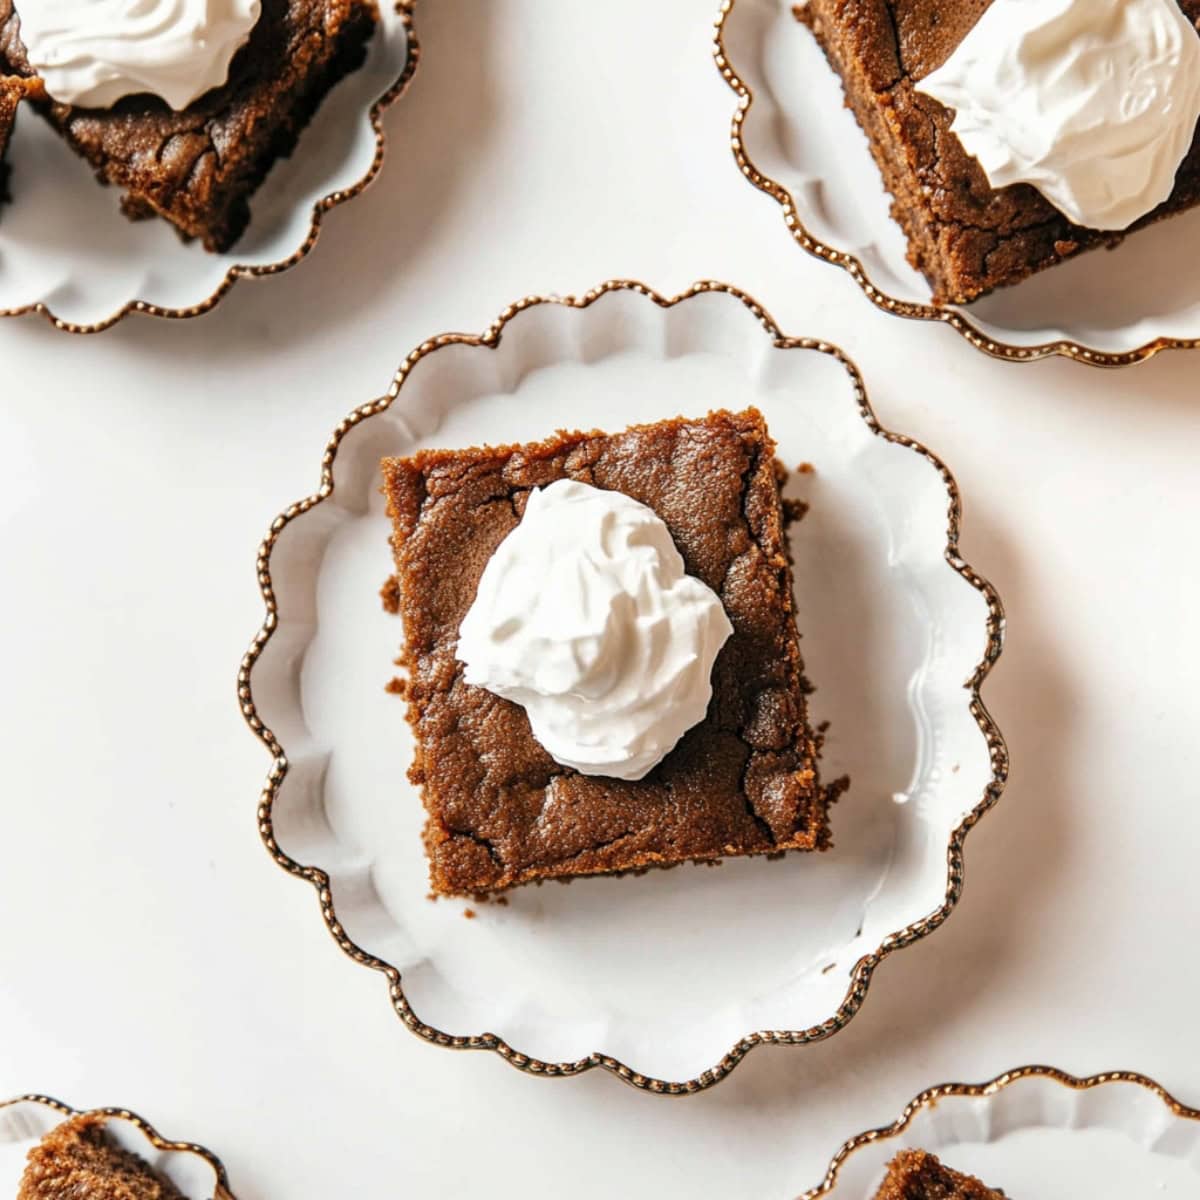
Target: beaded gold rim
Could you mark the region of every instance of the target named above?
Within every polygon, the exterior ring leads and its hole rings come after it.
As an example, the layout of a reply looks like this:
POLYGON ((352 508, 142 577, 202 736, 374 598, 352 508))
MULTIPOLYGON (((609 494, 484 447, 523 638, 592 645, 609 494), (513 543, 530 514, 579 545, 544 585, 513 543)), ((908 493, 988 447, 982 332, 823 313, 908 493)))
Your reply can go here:
POLYGON ((406 92, 420 60, 420 48, 413 17, 416 0, 396 0, 395 7, 407 41, 407 56, 402 72, 392 85, 374 101, 367 113, 375 143, 374 155, 365 173, 351 185, 327 194, 314 202, 308 232, 300 246, 284 259, 264 264, 234 264, 227 271, 213 292, 197 303, 183 307, 162 306, 139 299, 129 301, 109 316, 95 323, 75 323, 59 317, 47 303, 39 301, 11 308, 0 308, 0 318, 39 314, 60 331, 75 334, 93 334, 105 331, 132 314, 175 320, 192 318, 210 312, 243 279, 263 278, 285 272, 306 258, 317 243, 326 214, 364 192, 380 173, 386 154, 387 142, 383 127, 383 116, 387 109, 406 92))
POLYGON ((227 1173, 221 1160, 208 1149, 196 1143, 170 1140, 162 1136, 148 1121, 130 1110, 117 1107, 107 1107, 85 1110, 77 1109, 54 1098, 40 1094, 25 1094, 0 1103, 0 1110, 22 1104, 35 1104, 51 1109, 66 1118, 82 1115, 94 1115, 109 1119, 120 1119, 134 1125, 158 1151, 190 1154, 201 1159, 212 1170, 214 1178, 213 1200, 236 1200, 230 1189, 227 1173))
POLYGON ((516 1068, 533 1075, 563 1077, 602 1067, 633 1087, 660 1094, 679 1095, 700 1092, 726 1078, 753 1048, 762 1044, 803 1045, 823 1041, 844 1028, 861 1007, 876 967, 891 953, 921 939, 941 925, 958 902, 964 883, 963 848, 967 835, 1000 798, 1008 776, 1009 758, 1004 739, 980 697, 981 686, 1000 655, 1006 627, 999 593, 959 553, 961 501, 957 483, 940 459, 917 441, 885 429, 874 416, 860 372, 840 348, 823 341, 785 336, 766 310, 743 291, 722 282, 702 281, 670 299, 635 281, 611 280, 577 298, 530 296, 513 303, 482 335, 449 333, 424 341, 405 358, 385 395, 354 410, 335 430, 324 451, 318 490, 276 516, 259 548, 256 573, 267 614, 238 671, 238 698, 243 716, 273 759, 257 810, 260 837, 279 867, 314 887, 327 928, 345 955, 387 977, 393 1009, 408 1029, 427 1041, 447 1048, 492 1051, 516 1068), (668 1081, 640 1073, 612 1056, 596 1052, 575 1061, 548 1062, 523 1053, 494 1033, 464 1036, 450 1035, 421 1020, 406 998, 399 969, 355 944, 337 918, 329 875, 319 867, 296 862, 275 841, 273 807, 289 768, 287 752, 257 712, 253 692, 252 669, 280 623, 271 572, 271 555, 285 527, 334 493, 333 467, 342 440, 352 428, 387 409, 395 401, 413 368, 425 357, 449 345, 497 349, 507 325, 527 309, 547 304, 582 310, 609 292, 635 292, 661 308, 671 308, 703 293, 721 293, 735 298, 753 314, 778 349, 811 349, 834 357, 851 377, 860 416, 874 435, 920 454, 940 473, 948 498, 945 561, 986 600, 986 649, 964 686, 969 696, 969 708, 988 746, 991 774, 978 802, 953 831, 947 849, 947 883, 943 904, 932 914, 888 936, 879 947, 856 963, 844 998, 833 1017, 808 1029, 753 1031, 741 1039, 712 1067, 687 1081, 668 1081))
POLYGON ((903 318, 944 323, 955 330, 977 349, 1002 360, 1026 362, 1057 356, 1094 366, 1113 367, 1136 365, 1167 349, 1190 350, 1200 348, 1200 338, 1189 339, 1161 336, 1128 351, 1101 351, 1067 338, 1028 346, 1009 344, 988 334, 960 310, 904 300, 891 295, 874 283, 860 259, 850 253, 825 244, 805 226, 792 193, 786 186, 764 173, 750 157, 743 139, 743 127, 755 100, 754 93, 730 61, 725 46, 726 26, 738 0, 722 0, 714 31, 714 60, 724 80, 738 98, 731 126, 731 150, 741 172, 756 188, 775 199, 783 212, 784 221, 794 241, 809 254, 846 272, 878 309, 903 318))
POLYGON ((1200 1121, 1200 1109, 1185 1105, 1154 1080, 1137 1072, 1117 1070, 1084 1077, 1077 1077, 1053 1067, 1042 1065, 1028 1065, 1010 1070, 983 1084, 944 1083, 927 1089, 912 1100, 893 1124, 864 1132, 847 1141, 834 1157, 822 1183, 801 1195, 797 1200, 818 1200, 833 1191, 846 1160, 854 1153, 873 1143, 895 1137, 907 1128, 919 1111, 949 1097, 986 1097, 994 1095, 1013 1084, 1031 1077, 1050 1080, 1074 1091, 1085 1091, 1115 1083, 1135 1084, 1156 1095, 1177 1118, 1200 1121))

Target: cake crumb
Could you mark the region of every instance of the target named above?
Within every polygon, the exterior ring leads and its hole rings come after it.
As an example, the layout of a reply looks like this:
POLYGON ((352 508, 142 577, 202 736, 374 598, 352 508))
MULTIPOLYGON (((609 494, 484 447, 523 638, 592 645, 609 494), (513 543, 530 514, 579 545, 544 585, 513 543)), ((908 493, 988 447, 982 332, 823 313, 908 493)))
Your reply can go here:
POLYGON ((397 615, 400 610, 400 591, 398 577, 393 573, 385 582, 380 589, 379 593, 384 610, 390 614, 397 615))
POLYGON ((782 502, 785 524, 793 524, 801 520, 809 512, 810 505, 803 500, 792 498, 784 498, 782 502))
POLYGON ((799 463, 795 469, 798 474, 808 475, 815 474, 815 468, 812 463, 806 461, 799 463))
POLYGON ((475 910, 471 908, 467 908, 463 910, 463 915, 465 919, 471 920, 476 918, 477 914, 475 910))
POLYGON ((407 690, 407 680, 399 677, 393 677, 385 686, 385 691, 390 694, 405 697, 407 690))

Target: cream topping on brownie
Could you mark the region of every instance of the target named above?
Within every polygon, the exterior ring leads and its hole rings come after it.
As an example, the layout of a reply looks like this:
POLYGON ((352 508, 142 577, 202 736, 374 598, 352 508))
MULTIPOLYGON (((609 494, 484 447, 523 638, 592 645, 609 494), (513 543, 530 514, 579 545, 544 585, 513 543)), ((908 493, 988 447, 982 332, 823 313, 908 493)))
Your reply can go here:
POLYGON ((733 630, 720 599, 705 583, 689 574, 665 524, 651 508, 621 493, 568 479, 531 491, 521 522, 505 537, 484 569, 473 604, 461 624, 457 656, 465 665, 464 680, 525 707, 534 736, 556 761, 586 774, 636 780, 645 776, 708 711, 713 662, 733 630))
POLYGON ((31 65, 43 79, 47 93, 55 100, 80 107, 105 108, 128 95, 150 93, 163 98, 173 109, 182 110, 206 92, 225 83, 234 54, 249 38, 261 15, 261 0, 20 0, 20 33, 31 65))
POLYGON ((956 111, 951 129, 981 165, 994 188, 1029 182, 1074 223, 1099 230, 1123 230, 1168 199, 1200 118, 1200 38, 1174 0, 995 0, 944 65, 919 82, 916 88, 956 111))

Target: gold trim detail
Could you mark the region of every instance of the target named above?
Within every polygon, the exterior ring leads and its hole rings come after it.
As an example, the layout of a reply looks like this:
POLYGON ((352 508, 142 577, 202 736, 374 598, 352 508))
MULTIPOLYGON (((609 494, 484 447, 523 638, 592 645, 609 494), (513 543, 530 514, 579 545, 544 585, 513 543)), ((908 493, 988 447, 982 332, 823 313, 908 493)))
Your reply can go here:
POLYGON ((1185 1105, 1154 1080, 1137 1072, 1117 1070, 1084 1077, 1077 1077, 1053 1067, 1042 1065, 1028 1065, 1010 1070, 983 1084, 944 1083, 928 1088, 913 1099, 891 1125, 870 1130, 848 1140, 834 1157, 824 1179, 818 1186, 803 1193, 797 1200, 818 1200, 831 1192, 846 1161, 853 1153, 875 1142, 892 1138, 903 1132, 922 1108, 934 1106, 947 1097, 988 1097, 1021 1080, 1032 1077, 1048 1079, 1075 1091, 1084 1091, 1114 1083, 1130 1083, 1144 1088, 1157 1096, 1176 1117, 1189 1120, 1200 1120, 1200 1109, 1185 1105))
POLYGON ((1100 351, 1067 339, 1027 346, 1012 345, 992 337, 957 309, 902 300, 889 294, 875 284, 859 259, 850 253, 827 245, 806 229, 791 191, 761 171, 750 157, 743 140, 743 125, 755 100, 754 93, 733 67, 725 48, 725 30, 737 0, 723 0, 714 27, 713 51, 715 63, 723 79, 738 98, 731 125, 731 150, 741 172, 756 188, 775 199, 782 209, 784 221, 794 241, 810 255, 844 270, 879 309, 906 319, 941 322, 956 330, 974 347, 994 357, 1011 361, 1029 362, 1057 355, 1093 366, 1112 367, 1136 365, 1167 349, 1200 349, 1200 338, 1188 339, 1160 336, 1132 350, 1119 352, 1100 351))
POLYGON ((73 334, 95 334, 108 329, 133 313, 165 319, 188 319, 211 311, 240 279, 268 277, 287 271, 308 256, 318 240, 325 215, 363 192, 379 175, 386 153, 386 136, 383 129, 383 116, 387 109, 406 92, 418 65, 421 52, 413 17, 416 0, 396 0, 396 8, 407 39, 407 58, 401 75, 371 106, 367 115, 376 139, 374 156, 365 173, 351 185, 328 194, 314 203, 309 230, 302 244, 288 257, 274 262, 254 265, 236 264, 230 267, 214 291, 205 299, 187 307, 165 307, 141 300, 130 301, 106 318, 94 323, 75 323, 59 318, 45 302, 40 301, 8 309, 0 308, 0 318, 17 317, 33 313, 45 317, 56 329, 73 334))
POLYGON ((874 416, 860 372, 841 349, 826 342, 785 336, 765 309, 747 294, 729 284, 701 280, 682 293, 668 299, 639 281, 609 280, 578 298, 530 296, 511 304, 482 335, 449 333, 424 341, 405 358, 385 395, 354 410, 335 430, 323 453, 319 490, 285 510, 271 524, 257 555, 257 576, 266 611, 264 621, 241 662, 236 685, 243 718, 274 759, 258 805, 259 833, 269 853, 285 871, 310 883, 316 891, 326 925, 344 954, 387 977, 393 1009, 406 1026, 423 1039, 446 1048, 493 1051, 514 1067, 533 1075, 568 1076, 601 1067, 632 1086, 659 1094, 679 1095, 699 1092, 723 1080, 755 1046, 766 1044, 802 1045, 822 1041, 844 1028, 861 1006, 876 967, 887 955, 924 937, 942 924, 961 896, 964 874, 963 846, 968 833, 1000 797, 1008 776, 1009 758, 1004 739, 980 697, 980 688, 1002 650, 1006 620, 996 589, 961 557, 958 547, 962 507, 957 483, 943 462, 917 441, 883 428, 874 416), (288 524, 328 498, 334 490, 333 467, 342 440, 353 427, 390 407, 418 361, 444 347, 458 345, 496 349, 507 325, 525 310, 545 304, 583 310, 605 295, 617 291, 638 293, 660 308, 671 308, 703 293, 723 293, 740 301, 756 318, 778 349, 813 349, 837 359, 851 377, 860 415, 871 432, 887 441, 906 447, 926 458, 940 474, 948 494, 945 561, 982 595, 987 605, 987 641, 983 656, 963 685, 969 691, 969 707, 988 746, 992 773, 979 801, 952 833, 947 852, 947 885, 943 904, 931 915, 890 935, 877 949, 856 963, 846 995, 834 1016, 806 1030, 772 1030, 749 1032, 714 1066, 687 1081, 667 1081, 640 1073, 613 1057, 596 1052, 573 1062, 545 1062, 517 1050, 494 1033, 454 1037, 428 1024, 413 1011, 405 995, 399 969, 362 949, 349 937, 336 914, 329 875, 319 867, 296 862, 276 843, 272 809, 289 767, 287 752, 256 712, 251 675, 256 662, 278 626, 278 607, 271 576, 271 557, 277 539, 288 524))
POLYGON ((158 1151, 186 1153, 200 1158, 212 1169, 214 1176, 213 1200, 236 1200, 230 1188, 226 1170, 220 1159, 208 1149, 196 1143, 170 1140, 165 1138, 145 1119, 128 1109, 116 1107, 106 1107, 87 1110, 77 1109, 54 1098, 40 1094, 26 1094, 4 1101, 0 1101, 0 1109, 11 1107, 22 1103, 38 1104, 51 1109, 67 1117, 82 1115, 93 1115, 124 1120, 135 1126, 158 1151))

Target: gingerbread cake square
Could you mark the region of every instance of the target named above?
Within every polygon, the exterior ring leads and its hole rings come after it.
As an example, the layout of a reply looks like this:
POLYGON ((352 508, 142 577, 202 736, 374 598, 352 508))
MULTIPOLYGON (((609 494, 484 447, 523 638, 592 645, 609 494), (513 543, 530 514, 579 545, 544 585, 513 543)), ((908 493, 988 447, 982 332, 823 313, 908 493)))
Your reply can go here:
POLYGON ((101 1113, 84 1113, 72 1117, 49 1132, 30 1152, 15 1200, 73 1200, 84 1197, 94 1200, 186 1200, 180 1190, 142 1158, 118 1146, 105 1130, 106 1118, 101 1113))
POLYGON ((918 1148, 900 1152, 888 1165, 887 1174, 874 1200, 1008 1200, 1003 1193, 988 1187, 976 1178, 947 1167, 934 1155, 918 1148))
MULTIPOLYGON (((72 148, 90 163, 100 180, 123 190, 122 208, 133 219, 158 215, 170 221, 184 237, 200 239, 210 252, 229 250, 250 220, 249 200, 277 160, 291 153, 301 132, 333 85, 363 63, 378 17, 374 0, 262 0, 261 14, 247 43, 234 55, 226 81, 178 112, 156 95, 128 95, 109 108, 83 108, 42 98, 36 107, 72 148)), ((20 35, 20 1, 0 0, 0 74, 33 75, 20 35)))
POLYGON ((9 167, 5 160, 18 109, 21 101, 37 90, 34 81, 14 76, 6 76, 0 73, 0 204, 9 199, 8 188, 9 167))
MULTIPOLYGON (((1117 245, 1127 233, 1200 203, 1200 137, 1195 140, 1177 174, 1174 192, 1160 206, 1122 231, 1101 231, 1074 224, 1028 183, 993 189, 982 167, 951 131, 952 112, 916 86, 946 62, 989 7, 991 0, 809 0, 795 9, 798 17, 810 26, 843 84, 846 101, 866 135, 892 202, 892 213, 908 240, 908 262, 928 279, 936 303, 968 303, 1000 285, 1010 285, 1092 247, 1117 245)), ((1200 21, 1200 0, 1177 0, 1189 22, 1200 21)))
POLYGON ((827 807, 842 785, 823 787, 818 774, 819 735, 809 726, 805 681, 796 624, 779 468, 763 417, 754 409, 636 426, 620 433, 564 433, 533 445, 436 451, 382 461, 384 489, 394 528, 394 600, 404 622, 405 691, 417 748, 409 778, 421 788, 427 815, 425 840, 434 892, 443 895, 484 894, 533 881, 830 846, 827 807), (717 594, 734 629, 715 659, 708 712, 643 779, 632 781, 580 773, 555 761, 533 735, 523 707, 465 682, 456 651, 458 632, 491 555, 519 522, 531 491, 567 478, 622 493, 651 508, 668 528, 688 572, 717 594))

